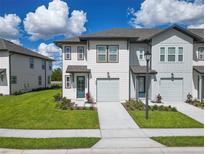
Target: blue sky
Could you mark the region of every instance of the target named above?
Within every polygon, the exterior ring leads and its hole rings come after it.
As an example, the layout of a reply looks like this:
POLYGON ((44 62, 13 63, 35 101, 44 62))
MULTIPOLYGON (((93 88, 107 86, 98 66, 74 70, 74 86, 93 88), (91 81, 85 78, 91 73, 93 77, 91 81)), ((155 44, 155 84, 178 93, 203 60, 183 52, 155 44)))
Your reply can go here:
POLYGON ((56 0, 55 5, 52 0, 35 0, 31 1, 25 0, 0 0, 0 37, 19 43, 25 47, 35 50, 43 54, 48 55, 49 51, 47 50, 53 50, 52 56, 57 59, 59 58, 58 51, 51 43, 56 40, 67 38, 72 37, 70 36, 85 34, 112 28, 140 28, 147 27, 145 28, 158 27, 162 28, 169 26, 170 24, 177 23, 183 26, 194 28, 203 27, 203 13, 204 5, 202 0, 135 0, 119 0, 117 1, 107 0, 56 0), (49 14, 55 13, 56 10, 60 10, 59 15, 50 18, 49 14), (52 7, 48 9, 49 3, 54 6, 60 6, 55 8, 52 7), (42 5, 46 6, 42 10, 36 11, 42 5), (65 23, 64 28, 59 26, 61 22, 65 23), (76 9, 77 11, 75 15, 70 14, 76 9), (66 13, 66 7, 69 8, 69 13, 66 13), (28 13, 33 14, 27 17, 28 13), (12 15, 8 17, 4 15, 12 15), (25 19, 27 23, 23 23, 25 19), (63 7, 65 9, 58 9, 63 7), (73 19, 71 19, 73 15, 73 19))

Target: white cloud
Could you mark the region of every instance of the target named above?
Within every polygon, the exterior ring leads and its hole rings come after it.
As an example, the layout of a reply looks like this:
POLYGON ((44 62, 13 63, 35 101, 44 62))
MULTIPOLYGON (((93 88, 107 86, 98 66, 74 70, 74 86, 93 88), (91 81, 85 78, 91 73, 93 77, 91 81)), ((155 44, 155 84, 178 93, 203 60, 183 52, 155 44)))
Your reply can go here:
POLYGON ((19 29, 18 27, 21 22, 21 19, 15 14, 5 14, 4 17, 1 17, 0 15, 0 37, 11 41, 15 43, 20 44, 19 37, 19 29))
POLYGON ((38 46, 37 52, 41 54, 49 57, 54 59, 55 61, 53 63, 54 65, 53 66, 54 68, 61 67, 62 67, 62 53, 61 48, 58 47, 53 43, 48 44, 42 43, 38 46))
POLYGON ((204 5, 202 1, 200 0, 196 0, 193 2, 191 2, 183 0, 145 0, 141 5, 141 7, 139 11, 135 11, 132 9, 128 9, 130 15, 131 13, 132 17, 130 24, 134 27, 153 27, 158 25, 167 24, 179 23, 187 25, 199 25, 203 24, 204 9, 204 5))
POLYGON ((27 14, 25 19, 24 20, 24 27, 26 32, 30 35, 32 40, 43 39, 47 39, 52 37, 56 35, 64 35, 67 37, 78 35, 86 31, 85 24, 87 20, 86 18, 86 14, 82 11, 74 10, 69 17, 69 8, 66 2, 59 0, 54 0, 48 4, 48 8, 47 8, 43 5, 38 7, 35 11, 36 12, 31 12, 27 14))
POLYGON ((197 25, 191 25, 187 27, 189 28, 204 28, 204 24, 201 24, 197 25))

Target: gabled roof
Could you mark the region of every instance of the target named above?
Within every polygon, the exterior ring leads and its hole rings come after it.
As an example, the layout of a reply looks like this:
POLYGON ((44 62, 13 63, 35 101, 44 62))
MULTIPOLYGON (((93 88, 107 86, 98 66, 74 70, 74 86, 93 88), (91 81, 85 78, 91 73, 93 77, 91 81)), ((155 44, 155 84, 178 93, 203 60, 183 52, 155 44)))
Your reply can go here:
POLYGON ((30 56, 39 58, 52 61, 54 60, 46 56, 40 54, 29 49, 23 47, 19 45, 13 43, 7 40, 0 38, 0 52, 3 51, 8 51, 19 54, 30 56))
POLYGON ((116 28, 99 32, 94 33, 90 34, 83 35, 81 36, 55 42, 56 44, 63 43, 72 43, 79 42, 91 39, 107 39, 105 38, 114 39, 128 39, 138 41, 143 41, 152 39, 153 37, 158 35, 171 29, 176 29, 187 35, 191 37, 195 40, 201 42, 203 42, 204 34, 204 29, 185 29, 175 24, 166 29, 146 29, 142 28, 140 29, 122 28, 116 28))

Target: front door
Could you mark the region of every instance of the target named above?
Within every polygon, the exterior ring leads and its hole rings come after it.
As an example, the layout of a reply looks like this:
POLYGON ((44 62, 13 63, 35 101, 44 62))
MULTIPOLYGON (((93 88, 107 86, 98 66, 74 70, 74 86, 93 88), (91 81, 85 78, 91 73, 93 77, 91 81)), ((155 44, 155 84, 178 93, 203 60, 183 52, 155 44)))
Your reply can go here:
POLYGON ((138 86, 139 90, 139 97, 144 98, 145 96, 145 77, 144 76, 140 76, 139 78, 138 76, 138 84, 139 88, 138 86))
POLYGON ((77 76, 77 98, 84 98, 85 96, 85 76, 77 76))

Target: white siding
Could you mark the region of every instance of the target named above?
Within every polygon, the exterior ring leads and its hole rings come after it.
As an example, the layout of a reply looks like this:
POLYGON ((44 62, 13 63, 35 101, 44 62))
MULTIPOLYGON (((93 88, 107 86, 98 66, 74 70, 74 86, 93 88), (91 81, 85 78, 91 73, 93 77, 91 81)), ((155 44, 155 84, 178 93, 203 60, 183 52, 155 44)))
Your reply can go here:
POLYGON ((45 70, 42 69, 41 64, 41 59, 37 58, 34 57, 34 67, 32 70, 30 67, 29 58, 31 57, 18 54, 13 54, 11 57, 11 76, 16 76, 17 78, 17 84, 11 84, 11 93, 13 93, 17 91, 30 91, 33 89, 40 88, 40 87, 44 88, 45 86, 48 87, 50 87, 50 85, 48 85, 48 77, 50 74, 50 77, 52 72, 53 71, 49 70, 49 66, 47 61, 46 63, 46 85, 45 84, 45 70), (38 76, 41 76, 42 78, 42 86, 38 85, 38 76))
POLYGON ((90 47, 88 51, 88 63, 87 61, 88 66, 91 70, 90 89, 91 94, 94 98, 96 101, 96 80, 99 78, 107 78, 109 73, 110 78, 119 78, 119 91, 120 101, 124 101, 128 99, 129 99, 129 52, 127 44, 127 41, 116 41, 101 41, 103 40, 97 41, 98 40, 94 41, 95 40, 91 41, 90 40, 89 45, 90 47), (117 63, 96 63, 96 46, 98 45, 119 45, 119 62, 117 63))
POLYGON ((0 82, 0 94, 9 95, 9 52, 6 52, 0 51, 0 69, 6 69, 6 75, 1 83, 1 80, 0 82))
POLYGON ((171 77, 171 73, 173 73, 175 79, 176 78, 182 78, 183 80, 184 87, 183 88, 183 100, 185 100, 188 93, 192 92, 192 64, 191 62, 193 58, 193 39, 186 35, 176 30, 170 30, 152 39, 152 68, 158 72, 154 80, 154 82, 152 82, 152 99, 156 98, 155 97, 159 92, 159 84, 160 78, 169 78, 171 77), (160 47, 174 47, 178 48, 179 47, 183 47, 184 53, 184 61, 182 62, 160 62, 160 47))

